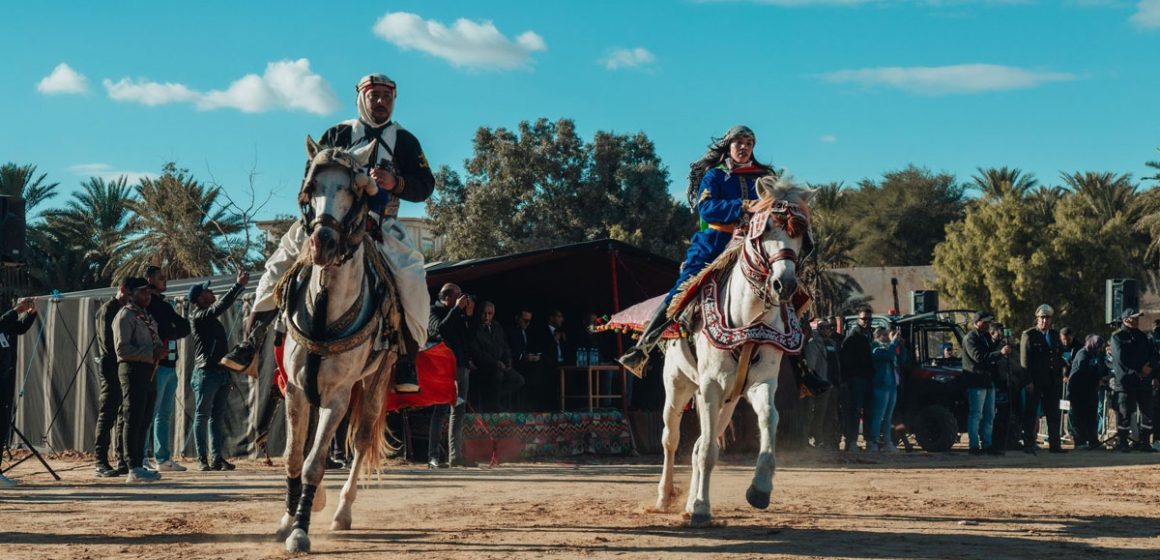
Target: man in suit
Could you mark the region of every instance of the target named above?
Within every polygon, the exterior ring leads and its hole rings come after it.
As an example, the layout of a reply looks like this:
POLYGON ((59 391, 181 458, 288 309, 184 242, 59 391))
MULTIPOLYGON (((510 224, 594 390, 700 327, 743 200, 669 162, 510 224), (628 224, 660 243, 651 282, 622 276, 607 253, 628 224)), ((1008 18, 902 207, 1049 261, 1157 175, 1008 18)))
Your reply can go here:
POLYGON ((1063 344, 1058 332, 1051 328, 1054 312, 1051 306, 1044 304, 1036 308, 1036 326, 1022 332, 1020 344, 1020 363, 1030 379, 1026 389, 1026 400, 1024 412, 1024 452, 1031 454, 1037 453, 1038 407, 1042 405, 1048 424, 1049 452, 1054 453, 1064 453, 1060 439, 1060 401, 1062 394, 1063 344))
POLYGON ((471 335, 470 353, 488 396, 480 399, 493 411, 499 411, 501 398, 511 394, 523 387, 525 381, 523 376, 512 368, 513 360, 503 329, 495 320, 495 306, 490 302, 484 302, 481 306, 481 316, 479 325, 471 335))
POLYGON ((551 311, 548 315, 546 327, 540 331, 533 344, 534 351, 539 355, 541 365, 539 375, 541 382, 534 399, 539 403, 541 410, 554 410, 558 403, 557 399, 560 392, 559 367, 567 362, 568 341, 563 329, 564 317, 563 312, 557 309, 551 311))

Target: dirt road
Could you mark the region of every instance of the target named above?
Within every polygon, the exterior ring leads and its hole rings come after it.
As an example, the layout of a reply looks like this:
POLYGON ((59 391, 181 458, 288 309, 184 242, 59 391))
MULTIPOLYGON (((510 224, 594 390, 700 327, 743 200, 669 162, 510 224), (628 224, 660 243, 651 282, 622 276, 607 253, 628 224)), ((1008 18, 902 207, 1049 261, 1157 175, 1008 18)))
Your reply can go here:
MULTIPOLYGON (((938 455, 921 453, 866 457, 847 463, 836 456, 805 452, 780 454, 773 503, 768 511, 752 510, 743 499, 753 467, 731 457, 712 476, 715 527, 690 530, 678 513, 651 513, 660 465, 648 457, 631 464, 522 464, 436 471, 403 466, 391 467, 376 485, 362 491, 355 507, 354 530, 338 534, 328 530, 343 472, 328 472, 329 504, 313 523, 314 555, 325 558, 501 559, 582 558, 897 558, 908 559, 1107 558, 1160 559, 1160 454, 1073 452, 1062 456, 1010 454, 1000 458, 973 458, 960 452, 938 455)), ((287 557, 282 544, 270 540, 284 502, 282 469, 245 461, 232 473, 165 473, 165 481, 146 487, 93 478, 88 463, 56 459, 64 480, 58 484, 26 462, 11 475, 24 484, 17 489, 0 489, 0 559, 250 559, 287 557)), ((679 483, 688 483, 688 466, 679 470, 679 483)))

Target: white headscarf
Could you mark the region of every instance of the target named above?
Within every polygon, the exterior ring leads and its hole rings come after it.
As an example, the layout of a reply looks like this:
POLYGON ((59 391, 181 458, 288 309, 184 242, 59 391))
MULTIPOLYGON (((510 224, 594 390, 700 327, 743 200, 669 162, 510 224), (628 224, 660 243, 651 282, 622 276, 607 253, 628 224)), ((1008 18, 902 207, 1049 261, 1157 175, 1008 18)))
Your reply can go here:
POLYGON ((389 85, 393 90, 397 87, 394 81, 384 74, 369 74, 361 79, 356 86, 357 100, 357 106, 360 120, 374 128, 380 128, 390 122, 390 116, 386 121, 380 122, 376 122, 373 118, 371 113, 362 94, 365 89, 375 85, 389 85))

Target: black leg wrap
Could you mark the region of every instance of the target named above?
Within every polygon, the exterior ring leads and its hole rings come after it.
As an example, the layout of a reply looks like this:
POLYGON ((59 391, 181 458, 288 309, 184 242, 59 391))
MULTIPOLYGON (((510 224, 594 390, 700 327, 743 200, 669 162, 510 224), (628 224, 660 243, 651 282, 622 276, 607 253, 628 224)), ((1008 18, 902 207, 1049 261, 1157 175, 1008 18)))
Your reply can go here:
POLYGON ((296 529, 300 529, 308 533, 309 529, 312 505, 317 486, 313 485, 303 485, 302 491, 293 527, 296 529))
POLYGON ((286 506, 286 510, 289 515, 295 515, 297 511, 302 491, 302 484, 301 477, 291 478, 287 476, 286 483, 287 487, 286 506))

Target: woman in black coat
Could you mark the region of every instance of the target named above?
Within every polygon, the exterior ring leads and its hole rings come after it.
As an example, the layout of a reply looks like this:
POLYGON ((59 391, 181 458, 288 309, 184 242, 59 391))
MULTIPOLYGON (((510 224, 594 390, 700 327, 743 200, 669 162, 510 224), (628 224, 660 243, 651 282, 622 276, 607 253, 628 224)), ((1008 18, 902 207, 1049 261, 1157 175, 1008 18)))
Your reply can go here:
POLYGON ((1084 347, 1078 351, 1072 360, 1068 383, 1072 418, 1075 426, 1075 447, 1095 450, 1104 448, 1100 444, 1097 429, 1097 402, 1100 383, 1109 373, 1105 359, 1104 339, 1098 335, 1092 334, 1087 337, 1084 347))

